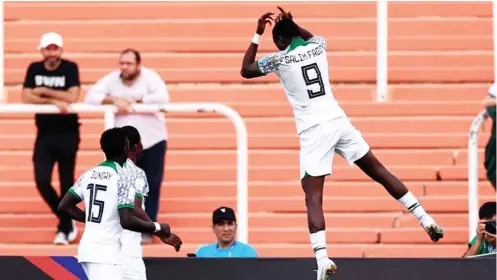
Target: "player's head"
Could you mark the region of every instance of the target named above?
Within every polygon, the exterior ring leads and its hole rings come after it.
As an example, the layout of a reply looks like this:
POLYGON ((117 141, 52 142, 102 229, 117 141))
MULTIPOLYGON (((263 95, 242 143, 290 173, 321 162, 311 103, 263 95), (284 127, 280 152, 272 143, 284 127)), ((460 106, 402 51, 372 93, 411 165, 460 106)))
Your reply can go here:
POLYGON ((129 142, 129 144, 128 157, 136 162, 140 157, 142 153, 143 147, 141 140, 141 137, 138 131, 135 127, 131 126, 127 125, 129 126, 124 126, 120 129, 123 129, 129 142))
POLYGON ((105 130, 102 134, 100 140, 100 145, 101 149, 104 153, 107 160, 121 161, 124 162, 127 158, 128 151, 129 147, 129 142, 123 129, 116 127, 105 130))
POLYGON ((121 77, 124 80, 133 80, 140 74, 141 66, 141 57, 140 53, 136 50, 132 49, 126 49, 121 52, 120 57, 120 62, 119 60, 120 65, 121 77))
POLYGON ((299 36, 299 29, 297 25, 292 19, 284 18, 276 23, 272 31, 274 45, 275 44, 279 50, 285 50, 291 43, 294 38, 299 36))
POLYGON ((62 36, 59 34, 54 32, 50 32, 42 35, 38 48, 40 51, 46 63, 50 65, 56 65, 60 62, 62 53, 63 41, 62 36))
POLYGON ((233 209, 228 207, 220 207, 213 211, 212 220, 213 226, 212 224, 213 231, 216 236, 219 243, 228 244, 234 240, 236 235, 237 227, 236 221, 236 217, 235 213, 233 209))

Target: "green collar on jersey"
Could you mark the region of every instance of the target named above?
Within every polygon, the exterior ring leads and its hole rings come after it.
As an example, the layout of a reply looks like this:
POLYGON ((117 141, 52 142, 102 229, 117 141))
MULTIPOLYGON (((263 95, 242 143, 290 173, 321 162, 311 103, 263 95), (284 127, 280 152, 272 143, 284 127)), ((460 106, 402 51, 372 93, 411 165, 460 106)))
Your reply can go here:
POLYGON ((297 37, 292 40, 292 41, 287 52, 293 51, 295 49, 300 46, 305 46, 309 44, 309 43, 305 41, 300 37, 297 37))
POLYGON ((107 160, 99 164, 99 166, 106 166, 111 168, 116 172, 118 171, 117 168, 118 163, 117 163, 113 161, 107 160))

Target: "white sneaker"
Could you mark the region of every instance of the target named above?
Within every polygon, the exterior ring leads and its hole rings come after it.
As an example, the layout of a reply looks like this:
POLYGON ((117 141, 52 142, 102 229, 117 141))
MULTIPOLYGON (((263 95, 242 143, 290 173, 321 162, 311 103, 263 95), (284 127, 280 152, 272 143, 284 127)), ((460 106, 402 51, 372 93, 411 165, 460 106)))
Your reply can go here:
POLYGON ((68 242, 72 242, 71 243, 75 241, 78 235, 78 230, 76 226, 76 224, 74 220, 72 220, 72 228, 73 228, 71 232, 67 235, 67 238, 68 242))
POLYGON ((439 226, 438 226, 430 215, 427 215, 421 219, 420 223, 429 236, 430 238, 433 242, 437 242, 441 239, 443 239, 444 234, 444 230, 439 226))
POLYGON ((337 268, 336 264, 332 261, 328 259, 328 261, 318 264, 317 279, 318 280, 327 280, 331 279, 331 277, 335 272, 337 268))
POLYGON ((55 245, 68 245, 69 243, 66 236, 67 235, 62 232, 58 232, 55 237, 54 242, 55 245))

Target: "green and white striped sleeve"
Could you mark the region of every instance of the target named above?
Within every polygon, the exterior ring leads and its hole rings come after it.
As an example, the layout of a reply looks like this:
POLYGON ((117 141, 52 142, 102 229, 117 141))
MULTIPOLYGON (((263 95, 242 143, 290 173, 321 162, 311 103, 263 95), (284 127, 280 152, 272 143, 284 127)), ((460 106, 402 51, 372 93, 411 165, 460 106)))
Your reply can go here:
POLYGON ((83 184, 83 179, 84 175, 81 175, 78 180, 69 190, 69 192, 77 198, 81 200, 85 199, 84 198, 84 194, 83 189, 84 191, 83 184))

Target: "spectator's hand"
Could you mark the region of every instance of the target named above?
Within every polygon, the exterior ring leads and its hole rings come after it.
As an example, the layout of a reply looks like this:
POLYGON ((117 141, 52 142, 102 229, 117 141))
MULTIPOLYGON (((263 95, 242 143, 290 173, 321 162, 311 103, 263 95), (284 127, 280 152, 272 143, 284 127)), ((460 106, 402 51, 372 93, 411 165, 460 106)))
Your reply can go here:
POLYGON ((37 87, 33 89, 32 92, 37 95, 40 96, 44 94, 48 89, 49 88, 43 87, 37 87))
POLYGON ((116 99, 114 103, 118 109, 118 113, 121 114, 127 114, 132 112, 131 104, 128 100, 121 98, 117 99, 116 99))
POLYGON ((487 236, 487 237, 495 239, 497 236, 497 235, 489 233, 490 232, 484 231, 485 236, 487 236))
POLYGON ((282 7, 278 6, 277 7, 280 11, 280 13, 275 20, 275 24, 276 23, 285 18, 288 19, 293 19, 293 15, 289 12, 286 12, 282 7))
POLYGON ((481 220, 480 220, 477 227, 477 239, 481 241, 484 239, 486 233, 485 228, 485 221, 481 220))
POLYGON ((66 101, 56 100, 52 100, 52 103, 57 106, 60 111, 62 114, 66 114, 69 113, 69 103, 65 102, 66 101))
POLYGON ((256 32, 257 34, 262 35, 264 32, 267 24, 271 25, 271 21, 273 20, 272 15, 275 13, 269 12, 261 16, 258 20, 256 32))
POLYGON ((170 233, 172 234, 167 238, 161 238, 161 239, 164 243, 169 245, 175 248, 176 252, 179 252, 180 249, 182 244, 182 240, 176 235, 174 233, 170 233))
POLYGON ((485 230, 484 232, 484 236, 485 240, 493 246, 495 247, 496 246, 496 242, 497 238, 496 234, 494 234, 490 233, 485 230))

